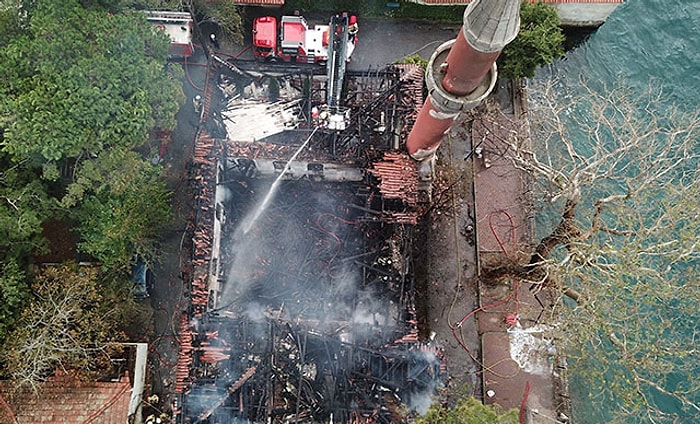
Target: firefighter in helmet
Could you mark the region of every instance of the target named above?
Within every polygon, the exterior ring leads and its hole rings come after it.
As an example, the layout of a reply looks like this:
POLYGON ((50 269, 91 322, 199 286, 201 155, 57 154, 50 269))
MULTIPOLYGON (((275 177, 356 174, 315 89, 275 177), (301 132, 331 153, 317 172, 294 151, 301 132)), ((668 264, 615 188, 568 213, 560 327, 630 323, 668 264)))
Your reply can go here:
POLYGON ((350 39, 354 39, 356 36, 359 30, 359 28, 356 15, 351 15, 349 19, 348 33, 350 38, 350 39))

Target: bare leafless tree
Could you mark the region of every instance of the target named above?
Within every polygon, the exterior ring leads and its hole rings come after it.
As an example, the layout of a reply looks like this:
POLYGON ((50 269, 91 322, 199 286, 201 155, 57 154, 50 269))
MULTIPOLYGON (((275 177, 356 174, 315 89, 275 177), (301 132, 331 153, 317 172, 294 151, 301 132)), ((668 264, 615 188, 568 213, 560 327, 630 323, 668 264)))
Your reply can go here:
POLYGON ((581 81, 575 95, 556 81, 539 82, 529 88, 529 136, 504 138, 502 154, 530 176, 540 215, 549 218, 551 228, 538 228, 543 235, 528 263, 508 270, 531 283, 534 291, 546 287, 559 295, 548 315, 560 344, 579 373, 585 374, 591 401, 601 407, 604 419, 625 421, 643 418, 651 422, 692 422, 700 418, 700 386, 695 377, 700 370, 700 353, 696 348, 700 317, 697 305, 700 300, 700 169, 700 118, 696 112, 685 112, 669 104, 661 91, 651 86, 642 93, 619 85, 594 90, 581 81))
POLYGON ((0 353, 4 370, 17 388, 28 389, 39 393, 41 384, 56 371, 78 378, 94 378, 109 368, 110 355, 118 348, 113 342, 118 336, 115 317, 110 315, 111 307, 104 304, 95 267, 78 267, 75 263, 45 267, 33 283, 33 298, 24 310, 14 329, 7 337, 0 353))

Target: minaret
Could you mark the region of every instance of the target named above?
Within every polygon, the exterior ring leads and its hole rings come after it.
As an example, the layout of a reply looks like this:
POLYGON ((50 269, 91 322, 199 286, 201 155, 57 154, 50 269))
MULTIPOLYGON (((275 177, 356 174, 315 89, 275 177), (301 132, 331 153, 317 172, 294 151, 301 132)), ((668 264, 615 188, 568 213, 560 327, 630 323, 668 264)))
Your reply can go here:
POLYGON ((432 158, 442 139, 459 113, 476 107, 489 95, 496 83, 497 74, 495 61, 504 47, 517 36, 520 23, 519 12, 520 0, 472 0, 465 11, 461 30, 456 39, 444 43, 435 50, 426 69, 426 80, 429 96, 422 108, 406 142, 409 154, 415 159, 420 161, 432 158))

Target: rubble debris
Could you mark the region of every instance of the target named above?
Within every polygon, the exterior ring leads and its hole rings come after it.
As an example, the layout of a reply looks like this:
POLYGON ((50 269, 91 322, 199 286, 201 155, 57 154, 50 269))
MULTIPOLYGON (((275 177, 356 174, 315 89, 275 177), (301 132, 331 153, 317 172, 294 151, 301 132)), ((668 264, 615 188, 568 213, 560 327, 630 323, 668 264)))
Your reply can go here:
POLYGON ((403 200, 407 205, 415 207, 418 199, 417 181, 418 175, 416 164, 407 154, 388 152, 384 154, 384 160, 380 162, 374 162, 369 171, 380 179, 379 188, 382 195, 386 198, 403 200))

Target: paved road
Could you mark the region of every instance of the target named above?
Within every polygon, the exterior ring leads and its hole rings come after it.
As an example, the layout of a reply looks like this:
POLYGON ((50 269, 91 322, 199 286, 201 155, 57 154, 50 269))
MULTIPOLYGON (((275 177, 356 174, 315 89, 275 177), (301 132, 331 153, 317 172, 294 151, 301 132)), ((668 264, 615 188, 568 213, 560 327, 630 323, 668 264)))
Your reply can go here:
MULTIPOLYGON (((423 58, 428 59, 434 50, 440 43, 455 38, 460 25, 427 23, 411 20, 401 20, 385 18, 366 19, 360 16, 358 20, 359 28, 359 42, 350 62, 349 69, 359 71, 371 68, 375 69, 394 62, 406 56, 416 53, 420 54, 423 58)), ((302 13, 310 24, 323 23, 329 21, 329 14, 317 12, 313 13, 302 13)), ((251 43, 252 39, 251 28, 246 28, 245 41, 246 45, 251 43)), ((257 14, 275 13, 262 10, 257 10, 257 14)), ((244 58, 252 58, 251 52, 246 52, 244 58)), ((247 19, 252 22, 256 15, 251 15, 247 19)), ((235 54, 238 50, 232 48, 230 53, 235 54)), ((256 9, 252 9, 250 13, 256 13, 256 9)))
POLYGON ((394 62, 412 54, 418 54, 425 59, 429 58, 436 47, 443 42, 455 38, 460 27, 453 25, 429 24, 412 21, 402 21, 383 19, 372 19, 359 22, 360 26, 359 40, 348 69, 360 71, 370 68, 375 69, 394 62))

